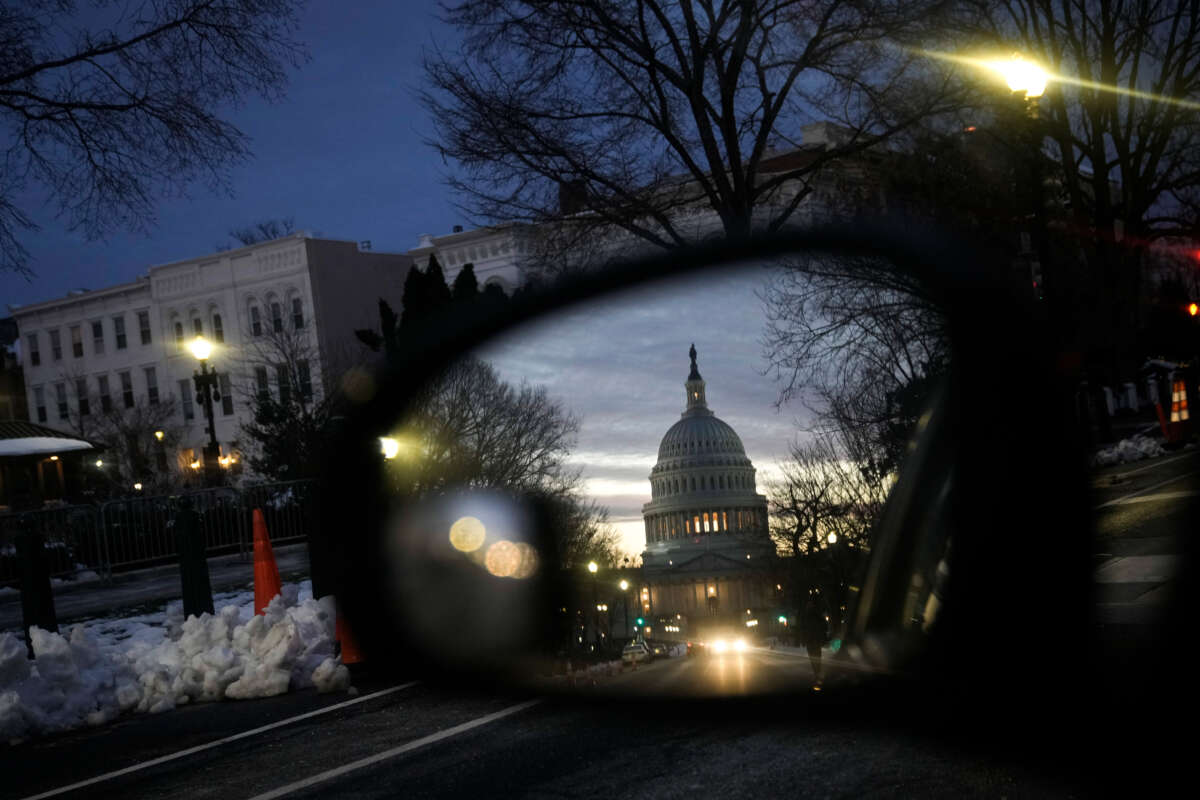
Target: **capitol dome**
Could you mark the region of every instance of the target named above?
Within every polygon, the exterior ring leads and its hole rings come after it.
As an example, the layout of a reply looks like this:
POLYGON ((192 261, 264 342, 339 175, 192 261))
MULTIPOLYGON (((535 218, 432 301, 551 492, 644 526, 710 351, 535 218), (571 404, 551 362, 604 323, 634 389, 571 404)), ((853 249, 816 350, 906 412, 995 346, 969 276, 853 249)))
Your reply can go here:
POLYGON ((746 558, 772 550, 767 532, 767 499, 756 492, 754 468, 736 431, 707 408, 705 382, 699 372, 694 345, 690 350, 691 370, 685 383, 685 410, 660 441, 657 462, 650 474, 652 501, 643 506, 647 547, 642 559, 650 566, 677 566, 699 550, 738 550, 746 558))

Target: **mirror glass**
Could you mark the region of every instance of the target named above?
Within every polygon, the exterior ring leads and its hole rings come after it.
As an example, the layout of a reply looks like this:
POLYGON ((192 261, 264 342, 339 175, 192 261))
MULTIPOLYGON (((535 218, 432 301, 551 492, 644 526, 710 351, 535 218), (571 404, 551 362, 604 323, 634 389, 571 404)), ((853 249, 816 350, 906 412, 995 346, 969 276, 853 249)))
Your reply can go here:
MULTIPOLYGON (((395 568, 392 600, 399 623, 426 648, 453 660, 503 660, 514 676, 543 688, 683 695, 746 694, 829 686, 842 676, 878 668, 849 633, 872 549, 871 530, 915 445, 914 435, 929 425, 929 406, 948 361, 942 320, 907 279, 879 260, 813 254, 764 263, 743 263, 652 283, 560 310, 506 333, 447 369, 382 444, 391 482, 419 502, 396 503, 385 537, 384 557, 395 568)), ((921 559, 896 566, 912 572, 907 600, 893 610, 898 626, 920 633, 934 622, 939 563, 945 554, 946 532, 933 525, 921 559)))

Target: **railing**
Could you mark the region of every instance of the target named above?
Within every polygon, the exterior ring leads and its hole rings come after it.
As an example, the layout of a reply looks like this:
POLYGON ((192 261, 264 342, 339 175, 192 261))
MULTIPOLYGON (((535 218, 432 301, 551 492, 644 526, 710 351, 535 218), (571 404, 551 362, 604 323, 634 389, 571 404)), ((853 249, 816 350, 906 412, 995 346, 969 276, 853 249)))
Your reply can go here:
POLYGON ((305 540, 316 524, 315 481, 294 481, 233 488, 218 488, 168 495, 112 500, 97 506, 74 506, 0 515, 0 584, 14 584, 21 576, 15 542, 21 533, 40 533, 53 576, 66 576, 88 569, 110 578, 112 573, 173 561, 178 553, 174 524, 177 513, 188 505, 196 510, 208 553, 237 553, 246 559, 252 548, 254 509, 261 509, 272 543, 281 544, 305 540))

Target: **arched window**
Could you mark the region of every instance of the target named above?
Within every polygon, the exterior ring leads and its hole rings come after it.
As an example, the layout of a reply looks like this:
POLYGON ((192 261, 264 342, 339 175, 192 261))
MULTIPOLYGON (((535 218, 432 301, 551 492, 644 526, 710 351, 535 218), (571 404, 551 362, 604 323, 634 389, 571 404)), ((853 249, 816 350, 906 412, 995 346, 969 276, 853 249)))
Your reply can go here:
POLYGON ((182 350, 184 346, 184 337, 185 337, 183 325, 180 321, 174 321, 174 336, 177 347, 182 350))
POLYGON ((251 305, 249 309, 252 335, 256 337, 261 336, 263 332, 261 313, 258 305, 251 305))
POLYGON ((224 343, 223 324, 221 314, 213 312, 212 317, 213 332, 214 338, 218 343, 224 343))
POLYGON ((203 324, 201 319, 197 316, 198 317, 193 318, 193 330, 195 336, 203 336, 203 324))
POLYGON ((282 305, 276 301, 270 304, 272 330, 276 333, 283 333, 283 322, 282 305))

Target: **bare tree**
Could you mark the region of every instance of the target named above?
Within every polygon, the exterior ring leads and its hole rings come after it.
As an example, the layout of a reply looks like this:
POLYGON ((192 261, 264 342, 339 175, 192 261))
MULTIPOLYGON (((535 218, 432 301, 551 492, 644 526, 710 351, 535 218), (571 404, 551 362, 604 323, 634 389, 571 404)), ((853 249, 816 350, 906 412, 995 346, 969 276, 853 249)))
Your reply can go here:
POLYGON ((398 428, 402 451, 393 466, 393 479, 407 492, 427 495, 465 487, 497 489, 541 500, 550 515, 549 523, 557 539, 561 567, 593 560, 615 566, 620 555, 619 536, 609 522, 607 510, 583 496, 580 472, 565 465, 579 428, 579 420, 548 396, 546 389, 505 383, 490 364, 471 357, 457 362, 428 387, 398 428))
POLYGON ((69 0, 53 3, 13 0, 0 7, 0 120, 7 137, 0 179, 0 269, 27 271, 28 255, 17 234, 37 225, 21 204, 35 186, 45 194, 71 226, 94 238, 120 227, 144 229, 155 221, 154 196, 159 190, 178 191, 199 179, 217 187, 225 185, 227 168, 250 155, 246 136, 221 114, 253 92, 271 100, 282 96, 287 69, 304 59, 302 48, 293 38, 300 4, 295 0, 149 0, 134 5, 92 2, 84 9, 69 0))
POLYGON ((284 237, 294 232, 294 217, 287 217, 279 219, 267 219, 247 226, 231 228, 228 232, 229 237, 243 246, 247 246, 284 237))
POLYGON ((545 227, 565 234, 564 246, 600 229, 663 247, 677 246, 716 233, 735 235, 785 226, 812 191, 814 182, 830 165, 850 159, 909 126, 956 103, 937 66, 897 46, 921 34, 925 12, 937 2, 889 0, 751 0, 732 4, 705 0, 635 0, 563 2, 484 0, 449 6, 446 17, 463 35, 458 52, 433 52, 424 62, 429 86, 422 98, 437 123, 435 146, 462 169, 449 179, 469 212, 488 220, 563 223, 545 227), (801 126, 816 120, 835 123, 824 146, 807 147, 798 138, 801 126))
POLYGON ((780 404, 796 399, 813 412, 818 431, 838 436, 843 453, 881 480, 899 466, 909 434, 934 383, 946 365, 949 355, 945 318, 930 301, 921 285, 912 277, 875 258, 814 256, 795 260, 788 269, 779 269, 762 294, 768 319, 763 339, 765 360, 781 381, 780 404))
POLYGON ((65 407, 66 415, 62 420, 80 437, 100 445, 98 474, 104 478, 97 483, 116 493, 129 493, 135 483, 141 483, 145 492, 166 492, 179 488, 185 481, 184 467, 175 455, 183 438, 177 399, 171 393, 133 398, 128 405, 123 395, 100 394, 94 379, 75 369, 64 369, 60 374, 60 380, 50 385, 55 406, 65 407), (63 400, 57 396, 57 385, 63 385, 63 400))
MULTIPOLYGON (((1094 0, 969 0, 957 4, 951 23, 955 37, 967 36, 978 45, 1006 52, 1017 51, 1036 60, 1061 79, 1051 81, 1039 103, 1038 147, 1052 163, 1067 206, 1064 225, 1088 269, 1077 284, 1061 273, 1069 265, 1054 263, 1058 275, 1047 274, 1048 289, 1056 300, 1067 294, 1086 292, 1087 302, 1076 305, 1075 312, 1097 309, 1080 331, 1110 380, 1137 365, 1139 353, 1133 352, 1146 248, 1161 237, 1200 234, 1200 38, 1200 5, 1172 0, 1113 2, 1094 0)), ((998 94, 984 91, 979 98, 998 94)))
POLYGON ((790 447, 790 458, 780 464, 781 477, 768 485, 771 514, 771 535, 781 550, 792 556, 798 557, 815 554, 828 548, 830 535, 849 546, 859 548, 867 546, 870 527, 886 499, 889 482, 878 480, 856 462, 854 456, 836 437, 825 435, 802 443, 797 441, 790 447))
POLYGON ((240 358, 237 365, 236 389, 253 412, 252 419, 240 427, 248 448, 246 460, 254 474, 280 480, 314 477, 320 468, 319 455, 334 430, 341 400, 336 383, 340 373, 322 359, 312 329, 281 322, 264 326, 259 336, 244 331, 240 358))

